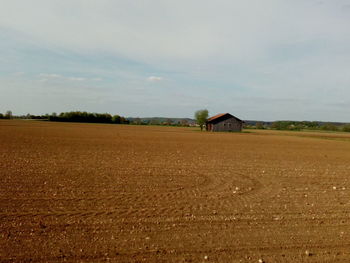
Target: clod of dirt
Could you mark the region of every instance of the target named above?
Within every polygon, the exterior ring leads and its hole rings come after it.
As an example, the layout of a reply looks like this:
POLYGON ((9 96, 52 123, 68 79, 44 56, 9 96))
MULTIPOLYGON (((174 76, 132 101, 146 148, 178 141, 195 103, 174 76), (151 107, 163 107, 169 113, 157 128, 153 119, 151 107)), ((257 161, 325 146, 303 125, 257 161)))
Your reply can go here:
POLYGON ((307 256, 312 256, 312 253, 310 251, 306 250, 305 253, 307 256))

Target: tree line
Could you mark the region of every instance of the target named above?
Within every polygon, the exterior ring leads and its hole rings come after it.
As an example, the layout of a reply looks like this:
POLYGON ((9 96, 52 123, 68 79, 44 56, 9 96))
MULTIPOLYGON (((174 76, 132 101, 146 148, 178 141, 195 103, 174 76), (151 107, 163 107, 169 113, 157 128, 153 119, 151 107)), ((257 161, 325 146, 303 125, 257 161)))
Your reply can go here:
POLYGON ((13 118, 12 111, 8 111, 4 114, 0 113, 0 119, 12 119, 13 118))
POLYGON ((124 124, 128 124, 129 122, 127 119, 119 115, 112 115, 108 113, 93 113, 82 111, 84 112, 78 111, 73 111, 69 112, 63 112, 58 115, 54 113, 48 116, 48 120, 50 121, 67 122, 74 122, 95 123, 103 123, 124 124))
POLYGON ((118 115, 112 115, 108 113, 92 113, 83 111, 79 111, 63 112, 59 114, 55 113, 42 115, 34 115, 30 114, 19 116, 14 116, 11 111, 8 111, 4 114, 0 113, 0 119, 28 119, 43 120, 61 122, 73 122, 96 123, 100 123, 123 124, 129 124, 129 121, 125 117, 118 115))
MULTIPOLYGON (((92 113, 84 111, 77 111, 63 112, 59 114, 55 113, 42 115, 34 115, 30 114, 18 116, 13 115, 11 110, 9 110, 4 113, 0 113, 0 119, 31 119, 51 121, 62 122, 74 122, 97 123, 125 124, 146 125, 157 125, 180 126, 193 126, 189 119, 173 118, 128 118, 118 115, 112 115, 108 113, 92 113)), ((329 122, 307 121, 280 121, 270 122, 246 121, 244 128, 249 129, 264 129, 287 130, 291 131, 310 130, 339 131, 350 132, 350 124, 329 122)), ((203 129, 208 116, 208 110, 204 109, 195 112, 195 122, 203 129)))
POLYGON ((169 118, 159 117, 145 118, 141 118, 138 117, 134 118, 128 118, 130 122, 130 124, 139 125, 150 125, 169 126, 176 126, 185 127, 194 126, 195 121, 187 118, 169 118))
POLYGON ((269 124, 268 124, 261 122, 256 122, 255 125, 250 124, 246 124, 244 128, 251 129, 265 129, 286 130, 292 131, 311 130, 337 131, 350 132, 350 124, 338 123, 333 123, 329 122, 327 123, 323 122, 311 121, 276 121, 269 124))

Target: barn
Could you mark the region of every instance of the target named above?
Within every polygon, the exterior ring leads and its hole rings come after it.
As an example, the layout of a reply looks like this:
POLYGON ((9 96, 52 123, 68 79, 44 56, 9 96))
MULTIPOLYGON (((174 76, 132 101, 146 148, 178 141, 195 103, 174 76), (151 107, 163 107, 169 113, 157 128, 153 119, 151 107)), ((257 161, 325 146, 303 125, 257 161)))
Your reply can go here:
POLYGON ((214 116, 209 118, 206 123, 206 130, 209 131, 224 131, 239 132, 243 129, 242 128, 244 122, 238 118, 228 113, 224 113, 222 114, 218 114, 214 116))

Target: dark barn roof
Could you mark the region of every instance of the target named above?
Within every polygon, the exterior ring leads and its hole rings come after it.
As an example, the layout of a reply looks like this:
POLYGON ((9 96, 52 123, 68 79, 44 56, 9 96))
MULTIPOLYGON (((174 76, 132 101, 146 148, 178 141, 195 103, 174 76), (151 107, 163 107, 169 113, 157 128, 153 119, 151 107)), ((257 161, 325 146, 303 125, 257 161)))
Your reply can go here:
POLYGON ((221 120, 227 119, 230 118, 234 118, 241 122, 245 122, 236 117, 228 113, 220 113, 222 114, 218 114, 213 116, 209 118, 208 117, 207 123, 218 122, 221 120))

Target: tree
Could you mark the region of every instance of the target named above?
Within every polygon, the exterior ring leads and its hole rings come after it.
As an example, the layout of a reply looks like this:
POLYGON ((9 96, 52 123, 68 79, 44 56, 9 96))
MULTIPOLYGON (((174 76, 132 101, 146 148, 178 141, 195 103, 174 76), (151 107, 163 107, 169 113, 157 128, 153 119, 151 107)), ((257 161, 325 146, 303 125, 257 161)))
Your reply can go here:
POLYGON ((154 118, 152 119, 151 119, 149 124, 152 125, 160 125, 161 124, 159 119, 154 118))
POLYGON ((168 118, 165 123, 165 125, 172 125, 173 124, 171 119, 169 118, 168 118))
POLYGON ((206 109, 201 109, 203 110, 199 110, 195 112, 195 118, 198 125, 200 126, 201 130, 202 131, 205 124, 207 120, 208 116, 208 110, 206 109))
POLYGON ((347 124, 342 127, 342 131, 346 132, 350 132, 350 124, 347 124))
POLYGON ((112 123, 119 124, 121 123, 121 117, 118 115, 114 115, 112 118, 112 123))
POLYGON ((265 128, 262 122, 257 122, 255 126, 256 126, 256 129, 265 129, 265 128))
POLYGON ((323 125, 322 124, 321 129, 324 130, 333 131, 337 131, 338 129, 339 128, 335 125, 331 123, 327 123, 323 125))
POLYGON ((186 119, 182 119, 180 122, 181 127, 182 126, 187 126, 185 127, 189 126, 189 124, 187 120, 186 119))
POLYGON ((123 117, 121 117, 120 122, 121 120, 121 124, 128 124, 131 122, 129 120, 123 117))
POLYGON ((133 124, 140 125, 141 125, 142 122, 140 118, 138 117, 137 117, 133 119, 133 124))
POLYGON ((12 119, 13 118, 12 111, 8 110, 5 114, 5 118, 8 119, 12 119))

